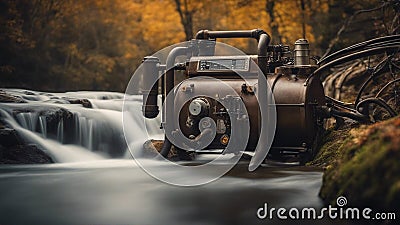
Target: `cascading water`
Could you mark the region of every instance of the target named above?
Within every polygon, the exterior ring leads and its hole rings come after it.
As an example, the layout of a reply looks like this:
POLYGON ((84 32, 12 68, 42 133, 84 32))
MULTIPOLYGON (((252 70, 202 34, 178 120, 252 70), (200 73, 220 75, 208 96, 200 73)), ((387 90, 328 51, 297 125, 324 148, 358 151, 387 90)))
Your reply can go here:
MULTIPOLYGON (((105 158, 127 157, 126 144, 123 129, 123 124, 133 125, 135 129, 125 129, 125 134, 130 137, 130 150, 140 151, 144 142, 150 138, 162 139, 163 135, 160 125, 160 119, 143 120, 141 108, 141 96, 125 96, 118 93, 92 92, 48 93, 6 89, 7 93, 23 98, 28 103, 0 103, 0 122, 14 129, 26 142, 34 143, 57 162, 74 162, 68 163, 33 165, 0 165, 0 191, 3 197, 0 202, 1 224, 56 224, 60 223, 73 224, 81 223, 94 224, 100 223, 111 224, 160 224, 186 224, 196 222, 200 224, 252 224, 267 222, 274 224, 281 224, 282 220, 261 221, 256 216, 256 210, 266 202, 275 208, 280 206, 301 208, 312 206, 318 208, 323 206, 318 194, 323 174, 319 171, 288 168, 263 167, 250 174, 242 172, 247 170, 247 163, 239 163, 231 173, 212 183, 194 188, 178 187, 158 182, 148 175, 130 160, 101 160, 105 158), (92 108, 86 108, 79 104, 71 104, 66 98, 88 99, 92 108), (239 196, 246 195, 246 202, 239 196)), ((168 164, 149 159, 152 167, 158 169, 167 177, 188 180, 195 183, 214 174, 216 167, 210 167, 197 176, 188 172, 184 172, 168 164)), ((332 224, 331 220, 318 220, 322 224, 332 224)))
MULTIPOLYGON (((6 89, 7 93, 17 96, 28 103, 0 103, 1 117, 11 128, 16 130, 21 137, 30 143, 36 144, 57 162, 66 162, 94 160, 104 158, 119 158, 130 157, 127 150, 127 145, 123 134, 122 113, 124 94, 109 92, 83 92, 49 93, 12 89, 6 89), (93 108, 86 108, 79 104, 70 104, 71 99, 76 100, 88 100, 93 108)), ((159 128, 160 118, 144 121, 141 112, 141 96, 127 96, 130 113, 129 123, 136 127, 137 132, 132 133, 135 143, 130 143, 130 148, 141 150, 143 143, 151 137, 162 138, 162 132, 159 128), (147 128, 148 132, 142 132, 147 128)))

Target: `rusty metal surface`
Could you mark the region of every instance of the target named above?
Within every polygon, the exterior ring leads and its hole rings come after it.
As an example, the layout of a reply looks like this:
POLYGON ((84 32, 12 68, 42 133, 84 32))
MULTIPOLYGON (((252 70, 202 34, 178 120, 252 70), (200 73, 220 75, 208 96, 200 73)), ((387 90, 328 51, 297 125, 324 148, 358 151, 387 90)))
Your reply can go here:
MULTIPOLYGON (((315 138, 317 131, 317 122, 316 106, 321 106, 325 105, 325 98, 321 82, 317 79, 311 79, 306 87, 304 84, 307 77, 302 69, 294 68, 286 68, 285 74, 268 74, 267 78, 270 85, 273 86, 273 90, 277 113, 277 122, 276 133, 272 148, 281 149, 305 149, 311 147, 315 138), (293 69, 298 75, 290 73, 293 69)), ((224 82, 233 88, 240 96, 245 104, 250 120, 250 137, 246 150, 252 151, 257 144, 260 132, 259 109, 257 100, 254 94, 243 92, 242 87, 245 83, 243 79, 237 79, 232 75, 226 73, 224 82)), ((176 102, 182 101, 184 93, 183 88, 192 85, 195 89, 206 89, 213 93, 217 94, 222 87, 210 80, 188 80, 182 82, 176 94, 176 102)), ((180 128, 184 134, 188 137, 192 135, 196 136, 200 133, 195 125, 191 129, 186 126, 187 119, 189 115, 189 102, 187 102, 179 114, 180 128)), ((215 108, 219 111, 223 108, 221 104, 214 100, 209 99, 210 107, 210 111, 208 115, 216 121, 222 116, 215 114, 215 108)), ((223 148, 224 146, 219 141, 223 134, 218 134, 209 148, 223 148)), ((257 78, 247 79, 249 83, 257 84, 257 78)), ((312 71, 310 68, 305 68, 306 72, 312 71)), ((229 134, 229 129, 226 133, 229 134)))

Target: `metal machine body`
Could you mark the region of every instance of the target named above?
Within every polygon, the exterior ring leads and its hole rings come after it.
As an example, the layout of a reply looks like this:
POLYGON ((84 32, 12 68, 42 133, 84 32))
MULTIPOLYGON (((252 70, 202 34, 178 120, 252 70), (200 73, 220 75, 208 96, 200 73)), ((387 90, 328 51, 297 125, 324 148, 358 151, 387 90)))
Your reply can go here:
MULTIPOLYGON (((277 122, 275 138, 272 147, 272 152, 306 152, 312 149, 317 133, 322 123, 321 118, 318 117, 317 107, 325 106, 325 97, 321 82, 316 78, 312 79, 306 83, 305 81, 315 68, 310 66, 281 66, 276 69, 276 73, 266 73, 267 81, 274 95, 277 114, 277 122)), ((196 57, 189 62, 189 66, 185 72, 188 78, 205 75, 218 78, 234 89, 241 98, 245 105, 249 115, 250 125, 250 136, 246 150, 249 151, 254 151, 260 135, 259 104, 253 91, 258 82, 256 69, 244 68, 243 71, 249 77, 246 82, 237 76, 236 72, 229 69, 225 70, 221 68, 205 70, 202 66, 206 62, 209 64, 214 62, 240 60, 244 61, 253 59, 249 56, 245 57, 196 57)), ((223 149, 226 145, 225 138, 230 136, 230 123, 227 111, 217 100, 213 99, 197 97, 193 99, 185 104, 184 108, 179 112, 179 125, 182 131, 188 138, 199 135, 198 122, 204 117, 210 117, 217 123, 217 134, 215 139, 208 147, 208 149, 223 149), (194 105, 199 105, 199 102, 204 102, 203 106, 199 106, 197 112, 201 111, 200 115, 196 113, 194 105)), ((195 80, 188 79, 180 83, 175 94, 175 102, 179 102, 191 96, 197 96, 196 90, 207 89, 217 94, 222 87, 217 83, 212 80, 203 79, 195 80)), ((218 98, 223 98, 226 96, 219 96, 218 98)))
MULTIPOLYGON (((234 106, 235 99, 230 96, 223 96, 224 88, 228 87, 234 90, 243 102, 249 117, 250 133, 246 149, 237 149, 237 151, 255 151, 254 161, 263 161, 266 156, 258 152, 263 151, 260 143, 265 136, 262 127, 269 125, 260 119, 260 110, 265 110, 263 103, 266 92, 266 84, 261 82, 264 77, 272 91, 275 102, 277 120, 275 135, 269 155, 281 156, 287 154, 291 155, 296 154, 302 158, 313 154, 322 128, 324 117, 319 110, 326 105, 322 83, 319 78, 310 76, 318 67, 314 65, 310 65, 308 43, 306 39, 301 39, 295 43, 295 63, 282 57, 289 48, 281 45, 269 46, 269 35, 261 30, 253 30, 249 31, 199 31, 193 43, 200 45, 202 40, 208 40, 207 51, 200 52, 192 46, 173 49, 168 57, 166 66, 160 65, 158 60, 152 57, 145 59, 144 76, 151 76, 160 71, 164 73, 163 80, 165 89, 163 95, 166 96, 176 86, 173 99, 166 102, 167 106, 166 113, 178 117, 179 124, 175 124, 188 139, 195 140, 201 136, 202 118, 209 117, 216 123, 216 136, 205 150, 224 149, 231 139, 231 119, 227 113, 233 110, 241 110, 234 106), (258 55, 214 56, 214 49, 210 41, 214 41, 218 38, 255 38, 258 42, 258 55), (184 71, 186 79, 178 84, 174 84, 174 74, 176 70, 184 71), (179 55, 186 55, 187 63, 175 65, 175 58, 179 55), (201 76, 205 76, 222 80, 226 86, 222 86, 212 79, 195 79, 201 76), (214 98, 198 96, 206 90, 214 98), (184 104, 182 109, 175 109, 178 104, 184 104), (228 102, 228 108, 223 106, 220 102, 228 102), (173 68, 163 72, 162 68, 173 68), (238 72, 246 77, 245 81, 238 72)), ((154 118, 158 113, 156 102, 158 83, 152 86, 150 83, 145 85, 143 93, 144 102, 143 113, 148 118, 154 118)), ((161 154, 166 156, 171 146, 170 141, 166 138, 161 154)))

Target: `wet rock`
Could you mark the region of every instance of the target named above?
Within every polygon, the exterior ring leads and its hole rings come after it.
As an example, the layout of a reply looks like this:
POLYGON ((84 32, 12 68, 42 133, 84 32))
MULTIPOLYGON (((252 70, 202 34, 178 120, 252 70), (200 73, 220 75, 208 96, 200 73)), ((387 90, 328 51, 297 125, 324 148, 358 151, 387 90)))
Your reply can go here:
POLYGON ((400 198, 400 116, 389 120, 371 125, 365 125, 355 128, 350 129, 341 136, 333 131, 331 139, 337 139, 336 147, 330 147, 333 155, 325 158, 327 164, 323 179, 323 184, 319 195, 328 203, 334 204, 338 196, 345 196, 352 206, 356 206, 373 207, 374 210, 379 209, 384 210, 397 209, 400 198))
POLYGON ((26 103, 26 101, 20 97, 18 96, 14 96, 5 92, 6 91, 0 90, 0 102, 7 103, 26 103))
POLYGON ((22 92, 23 94, 28 95, 37 95, 35 93, 31 91, 26 90, 22 92))
POLYGON ((18 145, 22 144, 22 142, 18 136, 17 132, 13 129, 6 127, 0 127, 0 145, 2 145, 4 147, 9 147, 18 145))
POLYGON ((0 146, 0 164, 42 164, 53 163, 53 160, 36 146, 37 145, 32 145, 26 144, 24 145, 17 145, 9 147, 0 146))
MULTIPOLYGON (((31 105, 28 107, 17 107, 12 109, 11 112, 14 118, 18 118, 18 114, 23 113, 32 113, 40 117, 44 117, 46 122, 47 134, 49 138, 55 139, 57 138, 57 134, 59 127, 59 123, 62 121, 65 126, 64 129, 68 129, 73 128, 71 125, 74 123, 73 118, 73 113, 66 109, 65 108, 49 106, 35 105, 31 105)), ((40 132, 40 125, 38 119, 35 126, 36 128, 35 132, 40 132)))
POLYGON ((73 113, 67 110, 67 109, 55 107, 48 108, 39 111, 39 116, 45 116, 48 123, 57 123, 61 120, 71 119, 73 117, 73 113))
POLYGON ((159 151, 161 150, 162 142, 163 141, 151 140, 147 140, 143 145, 144 149, 143 156, 147 158, 152 158, 157 156, 159 151))
POLYGON ((53 160, 44 152, 35 145, 33 145, 26 143, 20 138, 18 134, 14 129, 7 127, 7 125, 0 122, 0 164, 32 164, 53 163, 53 160))
MULTIPOLYGON (((151 158, 156 157, 161 150, 163 145, 164 140, 148 140, 143 144, 144 150, 143 156, 151 158)), ((171 149, 171 150, 166 158, 172 161, 185 160, 193 160, 196 154, 192 153, 188 153, 184 151, 180 150, 181 151, 177 150, 173 145, 171 149)))
POLYGON ((71 104, 81 104, 83 107, 88 108, 93 108, 91 102, 87 99, 75 99, 67 98, 69 99, 65 99, 71 104))

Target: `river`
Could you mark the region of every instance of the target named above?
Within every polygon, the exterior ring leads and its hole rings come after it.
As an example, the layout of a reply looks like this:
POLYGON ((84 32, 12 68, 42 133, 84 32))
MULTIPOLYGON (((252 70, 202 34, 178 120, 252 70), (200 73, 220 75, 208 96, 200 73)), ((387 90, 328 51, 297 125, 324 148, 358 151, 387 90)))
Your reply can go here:
MULTIPOLYGON (((0 224, 297 224, 304 222, 308 224, 343 224, 342 221, 333 221, 328 219, 311 221, 281 220, 276 217, 261 219, 257 218, 257 210, 266 203, 271 207, 299 208, 312 207, 317 210, 323 206, 322 200, 317 196, 322 183, 322 170, 283 164, 263 164, 261 168, 251 173, 247 171, 248 161, 242 159, 232 170, 222 177, 208 184, 192 187, 181 187, 163 183, 150 176, 137 165, 126 149, 121 122, 123 94, 106 92, 85 92, 51 93, 38 92, 16 89, 7 89, 6 91, 27 101, 27 103, 0 103, 1 118, 26 140, 39 146, 57 162, 53 164, 35 165, 0 165, 0 224), (70 125, 63 120, 58 121, 56 125, 48 121, 50 117, 42 111, 55 110, 64 109, 72 115, 70 125), (84 98, 90 101, 92 108, 85 108, 80 105, 69 104, 65 98, 84 98)), ((171 177, 183 175, 176 168, 164 163, 155 162, 150 164, 171 177)), ((160 122, 159 118, 145 123, 151 138, 159 138, 163 134, 158 128, 160 122)), ((132 105, 138 111, 131 113, 133 117, 140 114, 140 98, 131 95, 132 105)), ((137 143, 143 143, 149 136, 141 134, 143 127, 138 125, 137 143)), ((209 167, 201 176, 213 176, 213 167, 209 167)), ((183 179, 196 179, 189 174, 183 179)))

